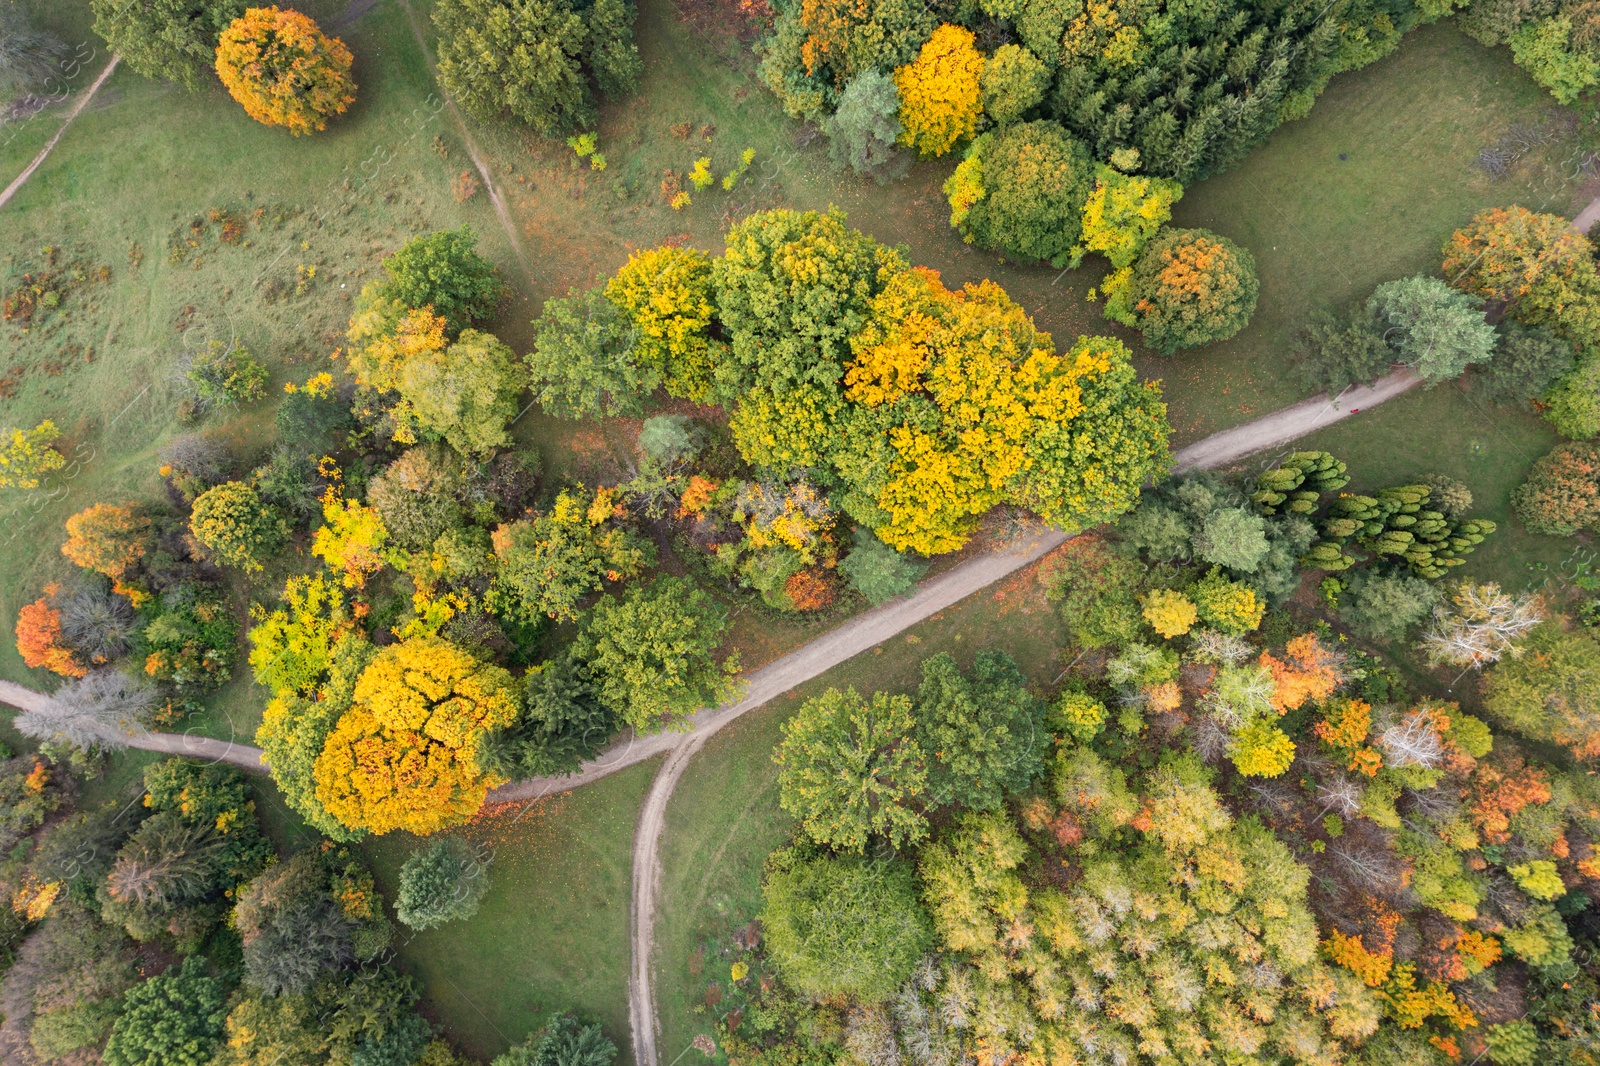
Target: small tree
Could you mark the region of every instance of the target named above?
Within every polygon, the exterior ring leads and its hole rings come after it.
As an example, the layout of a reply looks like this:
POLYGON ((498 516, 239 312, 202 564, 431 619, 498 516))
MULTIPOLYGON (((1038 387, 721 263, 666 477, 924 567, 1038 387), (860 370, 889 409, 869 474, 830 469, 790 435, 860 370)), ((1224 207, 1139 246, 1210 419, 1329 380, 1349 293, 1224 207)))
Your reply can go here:
POLYGON ((526 357, 535 398, 548 413, 566 419, 638 415, 644 399, 660 385, 661 375, 657 368, 639 363, 635 353, 639 332, 629 316, 598 289, 580 293, 573 289, 566 298, 547 300, 543 309, 533 350, 526 357))
POLYGON ((1265 613, 1265 604, 1250 586, 1227 578, 1216 566, 1187 591, 1195 602, 1199 619, 1225 635, 1239 636, 1258 628, 1265 613))
POLYGON ((881 184, 893 175, 902 156, 896 147, 904 130, 899 118, 900 102, 899 92, 891 76, 870 68, 857 74, 847 83, 834 112, 822 120, 823 133, 830 138, 830 153, 835 163, 850 166, 857 174, 873 176, 881 184))
POLYGON ((453 835, 435 840, 430 846, 413 852, 401 868, 396 910, 399 921, 414 929, 425 930, 453 921, 469 918, 476 913, 489 886, 487 858, 478 848, 460 836, 453 835))
POLYGON ((857 529, 853 548, 838 565, 839 570, 856 590, 871 604, 877 605, 912 592, 927 566, 904 553, 898 552, 867 530, 857 529))
POLYGON ((970 240, 981 247, 1066 266, 1080 235, 1084 209, 1091 190, 1095 167, 1087 149, 1055 122, 1043 120, 1013 125, 975 140, 943 189, 952 206, 952 220, 970 240))
POLYGON ((1525 327, 1510 321, 1502 323, 1497 352, 1482 370, 1481 378, 1483 395, 1489 402, 1510 407, 1521 407, 1542 396, 1574 368, 1575 358, 1572 343, 1544 329, 1525 327))
POLYGON ((807 702, 782 726, 783 738, 772 758, 779 764, 780 806, 798 819, 809 838, 842 851, 862 853, 871 837, 880 835, 897 847, 918 841, 927 835, 927 822, 917 806, 927 790, 925 758, 915 738, 910 698, 878 691, 867 701, 852 689, 842 692, 834 688, 807 702))
POLYGON ((962 141, 974 135, 982 109, 980 77, 986 61, 974 45, 975 35, 963 27, 946 24, 940 26, 922 47, 916 60, 895 70, 894 79, 900 98, 901 143, 915 148, 924 158, 944 155, 962 141))
POLYGON ((1385 340, 1403 363, 1416 369, 1430 384, 1459 377, 1469 364, 1487 362, 1494 354, 1496 339, 1494 328, 1484 320, 1482 299, 1454 290, 1436 277, 1418 276, 1383 283, 1368 300, 1368 310, 1385 330, 1385 340))
POLYGON ((246 8, 243 0, 89 0, 95 17, 94 32, 106 41, 112 51, 122 56, 128 67, 143 76, 179 82, 192 91, 200 89, 205 82, 204 72, 213 67, 220 35, 246 8))
POLYGON ((1025 790, 1042 771, 1050 739, 1040 726, 1044 706, 1027 693, 1023 676, 1014 661, 1005 653, 991 650, 978 653, 972 678, 965 678, 953 658, 943 653, 924 661, 914 710, 916 739, 928 763, 928 804, 953 805, 973 810, 998 809, 1005 795, 1025 790))
POLYGON ((61 553, 78 566, 100 573, 115 580, 122 578, 131 566, 144 556, 153 538, 153 522, 135 504, 119 505, 98 503, 69 517, 64 525, 69 538, 61 547, 61 553))
POLYGON ((1075 253, 1094 252, 1104 255, 1117 270, 1131 267, 1147 243, 1170 220, 1172 207, 1183 195, 1183 186, 1174 180, 1125 173, 1103 164, 1096 167, 1094 187, 1086 199, 1083 210, 1081 248, 1075 253))
POLYGON ((1520 655, 1503 658, 1485 673, 1482 685, 1486 712, 1496 722, 1538 740, 1549 741, 1568 747, 1580 759, 1591 760, 1600 755, 1600 677, 1600 643, 1587 633, 1567 628, 1561 619, 1551 619, 1534 628, 1523 641, 1520 655))
POLYGON ((519 597, 526 610, 561 620, 574 620, 579 616, 578 603, 585 595, 602 590, 606 580, 616 581, 638 575, 654 557, 649 544, 616 523, 612 493, 603 489, 591 500, 569 491, 559 493, 550 510, 496 529, 493 540, 503 585, 519 597))
POLYGON ((311 18, 295 11, 270 7, 248 9, 223 31, 216 51, 216 71, 223 84, 251 118, 268 125, 285 126, 296 136, 324 130, 329 118, 344 113, 355 98, 355 84, 350 75, 353 57, 340 39, 326 37, 311 18))
POLYGON ((1265 519, 1242 506, 1215 510, 1208 515, 1194 537, 1194 549, 1201 559, 1244 573, 1254 573, 1270 550, 1265 519))
POLYGON ((1202 229, 1169 229, 1152 239, 1132 269, 1125 288, 1107 292, 1106 314, 1116 319, 1118 308, 1126 308, 1124 321, 1139 328, 1149 346, 1164 355, 1231 337, 1245 327, 1255 310, 1259 289, 1254 257, 1229 239, 1202 229))
POLYGON ((1600 444, 1571 442, 1559 445, 1536 462, 1526 481, 1514 492, 1512 502, 1518 516, 1530 531, 1556 536, 1569 536, 1582 529, 1600 528, 1600 444))
POLYGON ((65 467, 66 459, 52 444, 62 436, 52 420, 44 420, 31 430, 11 429, 0 431, 0 488, 37 489, 45 476, 65 467))
POLYGON ((494 1060, 491 1066, 613 1066, 617 1053, 616 1047, 604 1034, 599 1023, 584 1024, 565 1011, 553 1016, 543 1028, 529 1037, 524 1043, 512 1047, 494 1060))
POLYGON ((703 434, 692 418, 681 415, 657 415, 643 420, 638 437, 639 450, 663 469, 671 469, 694 458, 703 447, 703 434))
POLYGON ((635 252, 605 287, 605 296, 628 314, 638 331, 637 357, 641 365, 655 369, 670 395, 702 403, 708 399, 714 386, 717 348, 708 332, 716 313, 717 289, 713 281, 711 262, 704 252, 691 248, 662 247, 635 252))
POLYGON ((262 560, 271 556, 287 539, 290 530, 283 518, 265 504, 254 486, 238 481, 224 483, 204 493, 195 500, 190 519, 190 531, 198 543, 219 563, 251 572, 263 570, 262 560))
POLYGON ((107 1066, 207 1066, 222 1039, 225 1015, 226 987, 222 980, 207 976, 204 958, 194 954, 177 967, 139 983, 127 993, 100 1060, 107 1066))
POLYGON ((1160 636, 1167 639, 1187 634, 1199 618, 1195 603, 1180 591, 1165 589, 1155 589, 1146 595, 1143 602, 1143 617, 1160 636))
POLYGON ((721 643, 727 628, 726 610, 706 593, 683 579, 659 578, 647 586, 630 590, 625 600, 604 600, 594 608, 574 643, 574 651, 594 672, 596 689, 601 702, 639 732, 655 731, 666 724, 678 725, 700 708, 714 706, 733 692, 738 657, 732 654, 720 664, 711 655, 721 643))
POLYGON ((146 729, 146 717, 157 701, 155 691, 140 685, 125 673, 104 667, 63 686, 41 708, 22 711, 14 720, 15 728, 24 735, 53 743, 64 743, 85 751, 97 748, 117 749, 126 746, 129 737, 138 735, 146 729))
POLYGON ((406 309, 429 308, 444 319, 446 336, 454 337, 464 329, 492 317, 506 290, 497 268, 477 252, 477 236, 469 226, 455 231, 440 231, 412 238, 382 263, 386 277, 374 286, 370 298, 363 292, 363 300, 393 300, 406 309))
POLYGON ((53 584, 45 588, 45 595, 20 609, 15 629, 17 651, 29 669, 42 667, 62 676, 75 678, 82 677, 88 672, 73 648, 67 645, 62 630, 61 613, 55 603, 61 587, 53 584))
POLYGON ((904 862, 810 854, 801 849, 788 849, 771 855, 762 894, 761 922, 768 950, 783 979, 801 994, 820 998, 843 997, 869 1002, 882 1000, 893 994, 908 978, 933 941, 931 924, 922 903, 913 869, 904 862))

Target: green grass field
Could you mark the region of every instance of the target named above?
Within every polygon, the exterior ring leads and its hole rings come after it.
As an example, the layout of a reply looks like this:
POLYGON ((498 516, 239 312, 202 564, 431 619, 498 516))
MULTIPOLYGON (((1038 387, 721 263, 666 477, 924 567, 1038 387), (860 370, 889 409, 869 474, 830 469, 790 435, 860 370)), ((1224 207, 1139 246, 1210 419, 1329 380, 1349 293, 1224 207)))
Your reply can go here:
MULTIPOLYGON (((110 267, 110 281, 77 285, 25 334, 0 324, 0 422, 30 425, 49 416, 66 432, 72 472, 42 492, 0 501, 0 619, 70 568, 55 550, 64 517, 96 501, 156 497, 159 444, 187 428, 220 434, 245 455, 271 444, 270 403, 182 427, 174 366, 211 338, 238 338, 273 368, 273 390, 318 368, 338 341, 352 297, 385 254, 414 232, 472 224, 514 288, 494 331, 524 351, 539 302, 616 269, 632 249, 674 239, 716 250, 728 222, 763 207, 844 208, 854 223, 958 283, 988 276, 1003 284, 1064 344, 1079 333, 1116 332, 1134 344, 1142 370, 1164 380, 1178 444, 1246 420, 1304 394, 1287 364, 1287 340, 1309 312, 1363 296, 1379 280, 1433 268, 1442 238, 1483 206, 1511 203, 1567 212, 1579 194, 1563 168, 1569 145, 1558 137, 1498 184, 1469 167, 1475 153, 1517 123, 1546 124, 1549 101, 1508 59, 1441 25, 1415 32, 1396 55, 1336 81, 1309 118, 1280 130, 1241 167, 1189 190, 1174 221, 1218 229, 1255 252, 1264 284, 1257 320, 1235 340, 1165 361, 1144 353, 1084 298, 1100 274, 1003 263, 960 242, 938 189, 955 160, 918 163, 903 182, 883 188, 840 172, 753 78, 753 56, 702 8, 688 21, 668 0, 644 0, 638 30, 647 76, 638 96, 605 109, 599 132, 610 165, 601 173, 509 124, 473 125, 533 262, 519 265, 483 193, 458 204, 449 183, 469 167, 458 127, 442 112, 404 7, 385 2, 338 32, 357 56, 358 104, 320 136, 297 139, 251 122, 219 88, 193 95, 119 70, 0 219, 0 288, 56 257, 110 267), (758 157, 736 192, 708 190, 680 213, 665 206, 659 184, 709 154, 719 175, 749 146, 758 157), (220 242, 213 209, 249 220, 241 243, 220 242)), ((424 981, 430 1011, 468 1050, 487 1056, 520 1039, 550 1010, 571 1005, 599 1018, 627 1057, 626 1005, 628 852, 638 803, 654 769, 645 765, 541 806, 511 828, 501 812, 473 829, 497 845, 494 889, 473 921, 417 937, 400 949, 400 963, 424 981)), ((787 833, 769 757, 779 724, 803 697, 829 684, 908 687, 927 653, 999 646, 1018 656, 1036 682, 1054 677, 1055 622, 1019 590, 971 601, 737 724, 707 746, 673 801, 658 955, 664 1051, 669 1061, 703 1025, 691 1009, 704 990, 686 961, 701 940, 722 938, 753 911, 762 856, 787 833)), ((1470 483, 1485 514, 1502 520, 1510 491, 1554 438, 1534 417, 1479 409, 1459 389, 1447 387, 1410 396, 1312 439, 1347 459, 1363 488, 1441 469, 1470 483)), ((515 426, 519 446, 539 449, 548 470, 609 473, 629 426, 570 427, 532 411, 515 426)), ((1524 534, 1508 523, 1465 572, 1531 581, 1528 561, 1554 566, 1572 544, 1524 534)), ((187 728, 249 740, 264 698, 242 671, 187 728)), ((812 637, 815 628, 742 615, 738 640, 751 665, 812 637)), ((0 145, 0 175, 19 172, 61 120, 49 110, 0 145)), ((89 34, 84 6, 28 0, 44 22, 73 43, 89 34)), ((260 789, 257 809, 281 847, 307 839, 269 785, 260 789)), ((85 797, 125 795, 150 757, 128 753, 85 797)), ((377 841, 369 851, 390 892, 409 840, 377 841)), ((0 676, 48 688, 53 677, 24 669, 9 640, 0 641, 0 676)), ((345 0, 307 0, 297 6, 332 26, 345 0)), ((262 591, 282 581, 276 570, 257 579, 262 591)))

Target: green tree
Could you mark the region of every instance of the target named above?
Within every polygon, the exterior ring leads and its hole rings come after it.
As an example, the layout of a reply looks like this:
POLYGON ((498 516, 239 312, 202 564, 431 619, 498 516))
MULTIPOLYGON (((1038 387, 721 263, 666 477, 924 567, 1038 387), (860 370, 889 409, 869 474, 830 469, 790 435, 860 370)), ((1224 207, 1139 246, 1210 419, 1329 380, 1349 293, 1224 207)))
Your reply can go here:
POLYGON ((712 657, 727 631, 727 613, 711 596, 682 578, 659 578, 642 588, 633 588, 624 600, 605 599, 594 608, 574 642, 574 654, 593 670, 598 698, 621 719, 642 733, 657 730, 665 724, 679 725, 700 708, 714 706, 733 692, 738 656, 732 654, 720 664, 712 657))
POLYGON ((899 150, 898 141, 903 131, 899 116, 899 94, 892 77, 874 68, 858 74, 847 83, 834 112, 823 120, 821 128, 830 141, 830 153, 835 163, 849 166, 858 174, 871 175, 881 183, 893 176, 904 156, 899 150))
POLYGON ((623 0, 598 0, 586 6, 563 0, 442 0, 432 15, 441 35, 438 67, 440 84, 470 113, 488 121, 507 111, 546 137, 593 125, 596 115, 593 90, 610 99, 632 91, 643 69, 633 37, 634 7, 623 0))
POLYGON ((506 290, 497 267, 477 252, 477 236, 470 226, 410 238, 398 251, 382 260, 385 278, 361 294, 364 305, 380 300, 393 300, 406 309, 429 307, 446 321, 446 335, 454 337, 464 329, 491 318, 506 290))
POLYGON ((852 688, 842 693, 834 688, 807 702, 782 726, 783 738, 772 758, 779 765, 780 806, 798 819, 809 838, 841 851, 862 853, 873 836, 883 837, 896 847, 915 843, 927 835, 927 821, 918 807, 927 790, 927 772, 924 755, 915 737, 911 698, 878 691, 867 701, 852 688))
POLYGON ((599 700, 589 666, 574 659, 569 646, 556 658, 531 668, 524 680, 524 714, 514 726, 499 737, 490 758, 505 762, 507 777, 558 776, 575 772, 583 761, 599 753, 616 732, 620 721, 615 713, 599 700))
POLYGON ((113 1027, 101 1060, 107 1066, 207 1066, 223 1032, 225 987, 220 979, 207 976, 205 960, 193 955, 182 964, 136 985, 124 997, 122 1012, 113 1027))
POLYGON ((1146 343, 1163 355, 1232 337, 1248 323, 1255 310, 1259 289, 1253 255, 1227 238, 1202 229, 1166 229, 1150 241, 1129 274, 1125 290, 1107 290, 1106 314, 1117 319, 1117 308, 1127 308, 1125 323, 1138 327, 1146 343))
POLYGON ((783 980, 802 994, 818 998, 845 997, 864 1003, 887 999, 909 978, 914 967, 932 945, 932 927, 919 896, 914 870, 905 862, 819 854, 800 848, 789 848, 770 855, 762 891, 763 905, 760 917, 768 951, 783 980))
POLYGON ((1005 44, 996 50, 986 62, 980 77, 984 114, 997 125, 1006 126, 1021 119, 1041 102, 1051 81, 1051 72, 1039 58, 1026 48, 1016 44, 1005 44))
POLYGON ((914 708, 915 738, 927 761, 928 805, 953 805, 974 810, 998 809, 1006 794, 1024 791, 1041 772, 1050 741, 1041 724, 1044 706, 1028 694, 1024 677, 1013 660, 1003 652, 990 650, 978 653, 971 679, 963 675, 953 658, 943 653, 924 661, 914 708))
POLYGON ((1388 373, 1394 354, 1384 339, 1383 331, 1365 307, 1358 305, 1342 318, 1324 311, 1314 312, 1307 323, 1296 335, 1292 350, 1302 375, 1311 387, 1335 397, 1351 386, 1371 384, 1388 373))
POLYGON ((1576 46, 1572 40, 1573 22, 1565 13, 1524 25, 1506 38, 1516 63, 1526 69, 1537 83, 1549 90, 1558 103, 1569 106, 1600 82, 1600 60, 1590 48, 1576 46))
POLYGON ((247 986, 231 1001, 224 1040, 213 1061, 213 1066, 325 1066, 328 1062, 328 1037, 320 1023, 312 996, 288 994, 271 996, 247 986))
POLYGON ((461 454, 483 457, 510 443, 508 425, 518 412, 527 373, 511 349, 489 334, 467 329, 445 350, 420 354, 406 361, 399 373, 399 391, 420 427, 441 437, 461 454))
POLYGON ((1242 573, 1254 573, 1270 551, 1266 520, 1243 506, 1217 509, 1206 517, 1194 537, 1194 547, 1199 558, 1242 573))
POLYGON ((514 1046, 493 1060, 492 1066, 612 1066, 617 1054, 616 1046, 606 1037, 599 1023, 584 1024, 566 1011, 553 1016, 542 1029, 532 1035, 522 1044, 514 1046))
POLYGON ((1047 597, 1056 603, 1058 613, 1066 625, 1072 642, 1084 648, 1095 648, 1111 644, 1120 645, 1136 639, 1142 625, 1142 615, 1136 593, 1145 568, 1137 559, 1114 549, 1098 538, 1079 538, 1063 552, 1052 571, 1044 577, 1047 597))
POLYGON ((219 563, 251 572, 263 570, 263 560, 272 556, 288 538, 289 528, 282 516, 266 505, 253 485, 236 481, 224 483, 206 491, 195 499, 188 528, 196 540, 219 563))
POLYGON ((487 857, 463 837, 452 835, 436 839, 431 845, 413 852, 401 867, 396 912, 400 921, 413 929, 425 930, 453 921, 469 918, 476 913, 489 886, 487 857))
POLYGON ((1600 755, 1600 644, 1587 632, 1567 627, 1562 619, 1551 619, 1536 627, 1521 644, 1520 654, 1504 657, 1485 673, 1483 684, 1484 705, 1489 716, 1498 723, 1537 740, 1554 742, 1570 748, 1578 758, 1588 760, 1600 755))
POLYGON ((221 33, 246 10, 242 0, 93 0, 89 4, 95 16, 94 30, 137 74, 179 82, 191 90, 200 90, 213 66, 221 33))
POLYGON ((1383 329, 1387 344, 1405 364, 1414 368, 1431 384, 1457 377, 1471 364, 1489 361, 1494 353, 1496 341, 1495 329, 1484 320, 1482 299, 1453 289, 1437 278, 1421 275, 1384 283, 1376 288, 1368 301, 1368 309, 1383 329))
POLYGON ((501 565, 498 581, 518 595, 527 610, 562 620, 577 619, 580 598, 603 589, 605 580, 617 581, 638 575, 654 559, 651 544, 616 523, 609 493, 603 492, 588 502, 572 490, 559 493, 550 510, 500 527, 494 534, 495 549, 501 565))
POLYGON ((1369 640, 1392 641, 1401 639, 1410 628, 1426 621, 1443 596, 1435 584, 1402 572, 1378 572, 1362 570, 1348 578, 1346 590, 1340 594, 1339 617, 1357 635, 1369 640))
POLYGON ((926 566, 906 554, 898 552, 867 530, 857 529, 853 548, 837 566, 851 584, 870 604, 877 605, 912 591, 926 566))
POLYGON ((272 996, 303 994, 324 976, 353 961, 352 926, 329 893, 326 874, 315 851, 304 851, 267 869, 240 892, 234 911, 234 925, 242 941, 246 983, 272 996))
POLYGON ((971 202, 959 227, 968 239, 982 248, 1006 252, 1025 259, 1046 260, 1057 266, 1066 265, 1081 233, 1083 211, 1094 181, 1094 166, 1087 148, 1053 121, 1019 123, 976 139, 967 151, 962 166, 979 175, 976 196, 962 188, 960 167, 944 188, 954 207, 959 200, 971 202))
POLYGON ((629 316, 600 290, 571 291, 567 297, 548 300, 544 305, 532 351, 525 358, 531 375, 534 397, 548 413, 564 419, 627 416, 640 414, 643 402, 661 383, 661 373, 654 367, 640 363, 635 354, 639 332, 629 316))
POLYGON ((1502 322, 1496 353, 1481 371, 1482 393, 1489 402, 1510 407, 1524 407, 1531 401, 1543 397, 1550 388, 1573 370, 1575 362, 1574 348, 1570 342, 1543 328, 1523 326, 1514 322, 1502 322))

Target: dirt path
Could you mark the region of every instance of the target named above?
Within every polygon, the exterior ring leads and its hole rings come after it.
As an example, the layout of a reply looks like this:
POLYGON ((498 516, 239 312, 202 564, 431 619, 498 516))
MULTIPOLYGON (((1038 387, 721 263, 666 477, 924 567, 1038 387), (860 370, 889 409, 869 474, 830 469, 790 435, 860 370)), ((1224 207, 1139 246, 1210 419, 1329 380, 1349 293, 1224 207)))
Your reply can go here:
MULTIPOLYGON (((225 762, 250 772, 266 773, 261 750, 252 746, 197 735, 156 732, 149 732, 125 738, 126 745, 138 749, 184 756, 216 762, 225 762)), ((12 682, 0 680, 0 702, 25 711, 40 710, 50 702, 48 696, 12 682)))
MULTIPOLYGON (((503 197, 491 174, 482 154, 455 103, 441 86, 440 92, 468 155, 483 181, 484 187, 497 217, 525 274, 531 280, 536 277, 536 273, 503 197)), ((437 83, 437 68, 422 27, 409 0, 401 0, 416 41, 431 74, 437 83)), ((358 5, 353 3, 352 10, 358 5)))
POLYGON ((1572 224, 1574 229, 1585 236, 1600 220, 1600 197, 1596 197, 1575 216, 1572 224))
POLYGON ((0 193, 0 208, 3 208, 50 154, 74 119, 81 113, 120 63, 120 55, 113 54, 110 61, 94 82, 88 88, 66 117, 61 126, 25 170, 0 193))

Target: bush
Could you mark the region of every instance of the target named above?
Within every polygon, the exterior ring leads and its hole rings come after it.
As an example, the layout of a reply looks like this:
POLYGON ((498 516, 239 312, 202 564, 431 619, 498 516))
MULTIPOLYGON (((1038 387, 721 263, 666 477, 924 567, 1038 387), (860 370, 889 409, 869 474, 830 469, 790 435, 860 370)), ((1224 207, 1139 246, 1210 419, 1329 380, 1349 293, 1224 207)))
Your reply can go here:
POLYGON ((83 677, 87 672, 87 668, 72 647, 67 646, 62 630, 60 611, 54 602, 60 591, 58 584, 46 587, 44 596, 20 609, 15 629, 16 646, 25 666, 31 669, 42 667, 64 677, 83 677))
POLYGON ((1137 585, 1143 574, 1143 566, 1138 561, 1116 551, 1097 538, 1081 537, 1067 543, 1053 570, 1041 576, 1050 599, 1057 601, 1057 610, 1066 626, 1072 642, 1086 648, 1125 644, 1137 638, 1141 624, 1141 613, 1136 597, 1137 585))
POLYGON ((282 517, 265 504, 254 486, 241 482, 227 482, 205 492, 195 500, 189 524, 194 539, 221 565, 238 567, 248 573, 263 570, 262 560, 268 558, 280 548, 289 535, 289 527, 282 517))
POLYGON ((353 57, 341 40, 325 36, 311 18, 295 11, 269 7, 248 9, 222 33, 216 53, 216 71, 224 86, 250 117, 265 124, 287 127, 296 136, 324 130, 329 118, 345 112, 354 100, 356 86, 350 75, 353 57))
POLYGON ((1107 290, 1107 314, 1115 318, 1114 307, 1128 307, 1132 324, 1142 332, 1146 343, 1163 355, 1229 338, 1246 326, 1255 310, 1259 289, 1253 255, 1226 238, 1202 229, 1168 229, 1151 240, 1130 272, 1125 295, 1107 290))
POLYGON ((821 129, 830 140, 830 154, 836 163, 849 166, 858 174, 871 175, 880 183, 892 177, 901 158, 896 146, 904 130, 899 118, 900 98, 894 80, 878 70, 867 70, 858 74, 847 83, 834 113, 823 120, 821 129))
POLYGON ((454 337, 464 329, 492 317, 506 289, 497 268, 477 252, 477 236, 469 226, 455 231, 441 231, 409 239, 397 252, 382 261, 386 277, 361 295, 364 303, 375 299, 394 300, 407 309, 429 308, 445 320, 447 336, 454 337))
POLYGON ((354 427, 354 421, 350 414, 350 399, 338 390, 315 391, 307 388, 297 388, 284 396, 274 414, 274 421, 280 437, 299 452, 310 454, 320 454, 340 446, 344 433, 354 427))
POLYGON ((444 0, 434 8, 433 19, 440 32, 438 75, 440 85, 472 115, 489 122, 507 111, 547 138, 594 126, 596 115, 593 92, 612 100, 632 91, 643 69, 633 37, 634 6, 621 0, 599 0, 587 5, 565 0, 444 0))
POLYGON ((905 863, 849 857, 811 856, 791 849, 769 857, 769 871, 763 888, 761 920, 771 958, 785 981, 803 994, 820 998, 840 996, 871 1002, 886 999, 902 985, 933 942, 931 923, 922 905, 914 871, 905 863))
POLYGON ((1103 703, 1080 691, 1069 690, 1061 694, 1045 719, 1045 723, 1055 734, 1068 736, 1082 743, 1088 743, 1103 730, 1109 712, 1103 703))
POLYGON ((943 189, 953 205, 952 220, 969 240, 980 247, 1063 266, 1068 262, 1081 234, 1083 211, 1094 180, 1094 166, 1087 149, 1055 122, 1037 121, 1014 125, 977 139, 943 189))
POLYGON ((226 987, 221 980, 206 975, 204 958, 193 955, 182 964, 136 985, 125 995, 121 1014, 114 1025, 101 1060, 107 1066, 207 1066, 224 1030, 226 987))
POLYGON ((413 852, 402 866, 396 905, 397 916, 402 923, 416 930, 425 930, 453 921, 469 918, 476 913, 489 886, 487 859, 477 848, 458 835, 437 839, 431 846, 413 852))
POLYGON ((158 471, 186 502, 192 503, 193 499, 208 489, 228 480, 234 468, 234 460, 226 446, 213 438, 196 434, 184 434, 170 440, 159 452, 161 466, 158 471))
POLYGON ((133 4, 125 0, 89 0, 95 17, 94 32, 105 40, 112 51, 122 56, 129 68, 146 77, 176 81, 193 91, 204 85, 204 73, 214 66, 219 38, 225 29, 245 11, 245 0, 142 0, 133 4))
POLYGON ((51 420, 43 420, 31 430, 8 428, 0 431, 0 488, 37 489, 44 477, 65 467, 66 459, 53 444, 62 436, 59 430, 51 420))
POLYGON ((1403 638, 1407 630, 1426 621, 1443 596, 1436 584, 1403 572, 1380 573, 1364 570, 1355 573, 1346 582, 1346 590, 1340 594, 1339 617, 1358 636, 1373 641, 1395 641, 1403 638))
POLYGON ((1527 479, 1513 494, 1512 503, 1517 514, 1530 531, 1556 536, 1569 536, 1581 530, 1600 528, 1600 444, 1575 442, 1559 445, 1535 463, 1527 479))
POLYGON ((126 598, 97 586, 81 585, 56 597, 62 640, 89 664, 100 665, 112 662, 125 654, 137 628, 137 619, 134 609, 126 598))
POLYGON ((861 595, 873 606, 912 592, 926 565, 903 553, 898 552, 867 530, 856 529, 853 548, 838 565, 838 569, 861 595))

